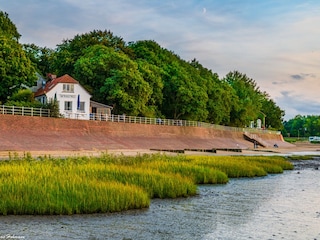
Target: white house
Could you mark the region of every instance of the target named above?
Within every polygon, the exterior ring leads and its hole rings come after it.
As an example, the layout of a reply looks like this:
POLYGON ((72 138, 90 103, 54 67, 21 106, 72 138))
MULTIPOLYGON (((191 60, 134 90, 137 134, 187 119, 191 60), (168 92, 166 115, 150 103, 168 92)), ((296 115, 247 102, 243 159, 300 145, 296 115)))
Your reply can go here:
POLYGON ((67 74, 57 78, 55 75, 49 75, 50 80, 46 82, 42 80, 38 81, 37 90, 35 93, 35 99, 39 101, 44 104, 50 101, 56 100, 58 102, 60 114, 67 118, 90 120, 90 100, 91 96, 79 83, 79 82, 67 74))

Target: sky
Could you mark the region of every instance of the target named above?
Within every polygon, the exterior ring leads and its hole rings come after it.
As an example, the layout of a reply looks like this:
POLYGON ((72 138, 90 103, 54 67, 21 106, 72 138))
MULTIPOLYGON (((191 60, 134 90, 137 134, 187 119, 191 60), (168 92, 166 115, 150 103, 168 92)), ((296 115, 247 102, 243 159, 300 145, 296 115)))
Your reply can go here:
POLYGON ((41 47, 48 47, 53 49, 65 39, 72 39, 75 35, 89 32, 95 30, 109 30, 126 42, 142 40, 154 40, 164 48, 174 52, 187 62, 195 58, 205 67, 218 74, 221 79, 228 73, 236 70, 254 80, 261 91, 267 92, 279 107, 285 111, 285 120, 291 119, 298 115, 320 115, 320 0, 314 0, 137 0, 9 0, 0 0, 0 10, 8 13, 11 20, 16 26, 21 36, 20 43, 33 43, 41 47))

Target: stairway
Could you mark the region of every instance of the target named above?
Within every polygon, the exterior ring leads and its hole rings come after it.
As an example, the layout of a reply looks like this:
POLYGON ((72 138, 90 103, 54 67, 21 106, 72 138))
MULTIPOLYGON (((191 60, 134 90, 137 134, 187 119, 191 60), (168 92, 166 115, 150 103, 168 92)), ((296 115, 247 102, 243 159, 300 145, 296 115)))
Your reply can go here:
POLYGON ((261 138, 259 137, 255 134, 247 132, 244 132, 243 134, 245 139, 251 142, 256 143, 258 144, 256 145, 259 145, 263 147, 268 147, 269 145, 268 143, 261 138))

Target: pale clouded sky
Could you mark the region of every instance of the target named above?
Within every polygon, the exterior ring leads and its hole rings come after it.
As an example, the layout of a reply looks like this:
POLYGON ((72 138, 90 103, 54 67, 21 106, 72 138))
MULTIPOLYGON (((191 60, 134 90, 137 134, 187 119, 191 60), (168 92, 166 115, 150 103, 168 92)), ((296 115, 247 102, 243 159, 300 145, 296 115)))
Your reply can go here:
POLYGON ((0 10, 7 12, 22 36, 20 43, 34 43, 39 46, 53 48, 64 39, 72 39, 75 35, 89 32, 96 29, 101 30, 109 30, 127 42, 141 40, 154 40, 162 46, 174 52, 187 61, 195 58, 206 67, 217 73, 222 78, 230 71, 236 70, 255 80, 260 89, 269 93, 271 97, 286 113, 285 119, 293 118, 296 114, 309 115, 320 115, 320 0, 170 0, 81 0, 3 0, 0 4, 0 10))

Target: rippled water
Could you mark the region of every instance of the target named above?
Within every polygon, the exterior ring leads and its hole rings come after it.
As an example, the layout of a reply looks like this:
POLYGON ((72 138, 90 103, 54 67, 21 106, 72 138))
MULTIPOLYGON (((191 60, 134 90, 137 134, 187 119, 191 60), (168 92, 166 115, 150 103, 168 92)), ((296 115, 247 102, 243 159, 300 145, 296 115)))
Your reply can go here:
POLYGON ((163 239, 271 239, 320 239, 320 171, 311 167, 306 169, 298 169, 291 171, 287 171, 283 174, 251 179, 232 179, 227 185, 211 186, 199 186, 199 195, 195 197, 171 200, 153 200, 149 209, 129 211, 124 213, 63 216, 0 216, 0 239, 5 237, 31 239, 163 239))

